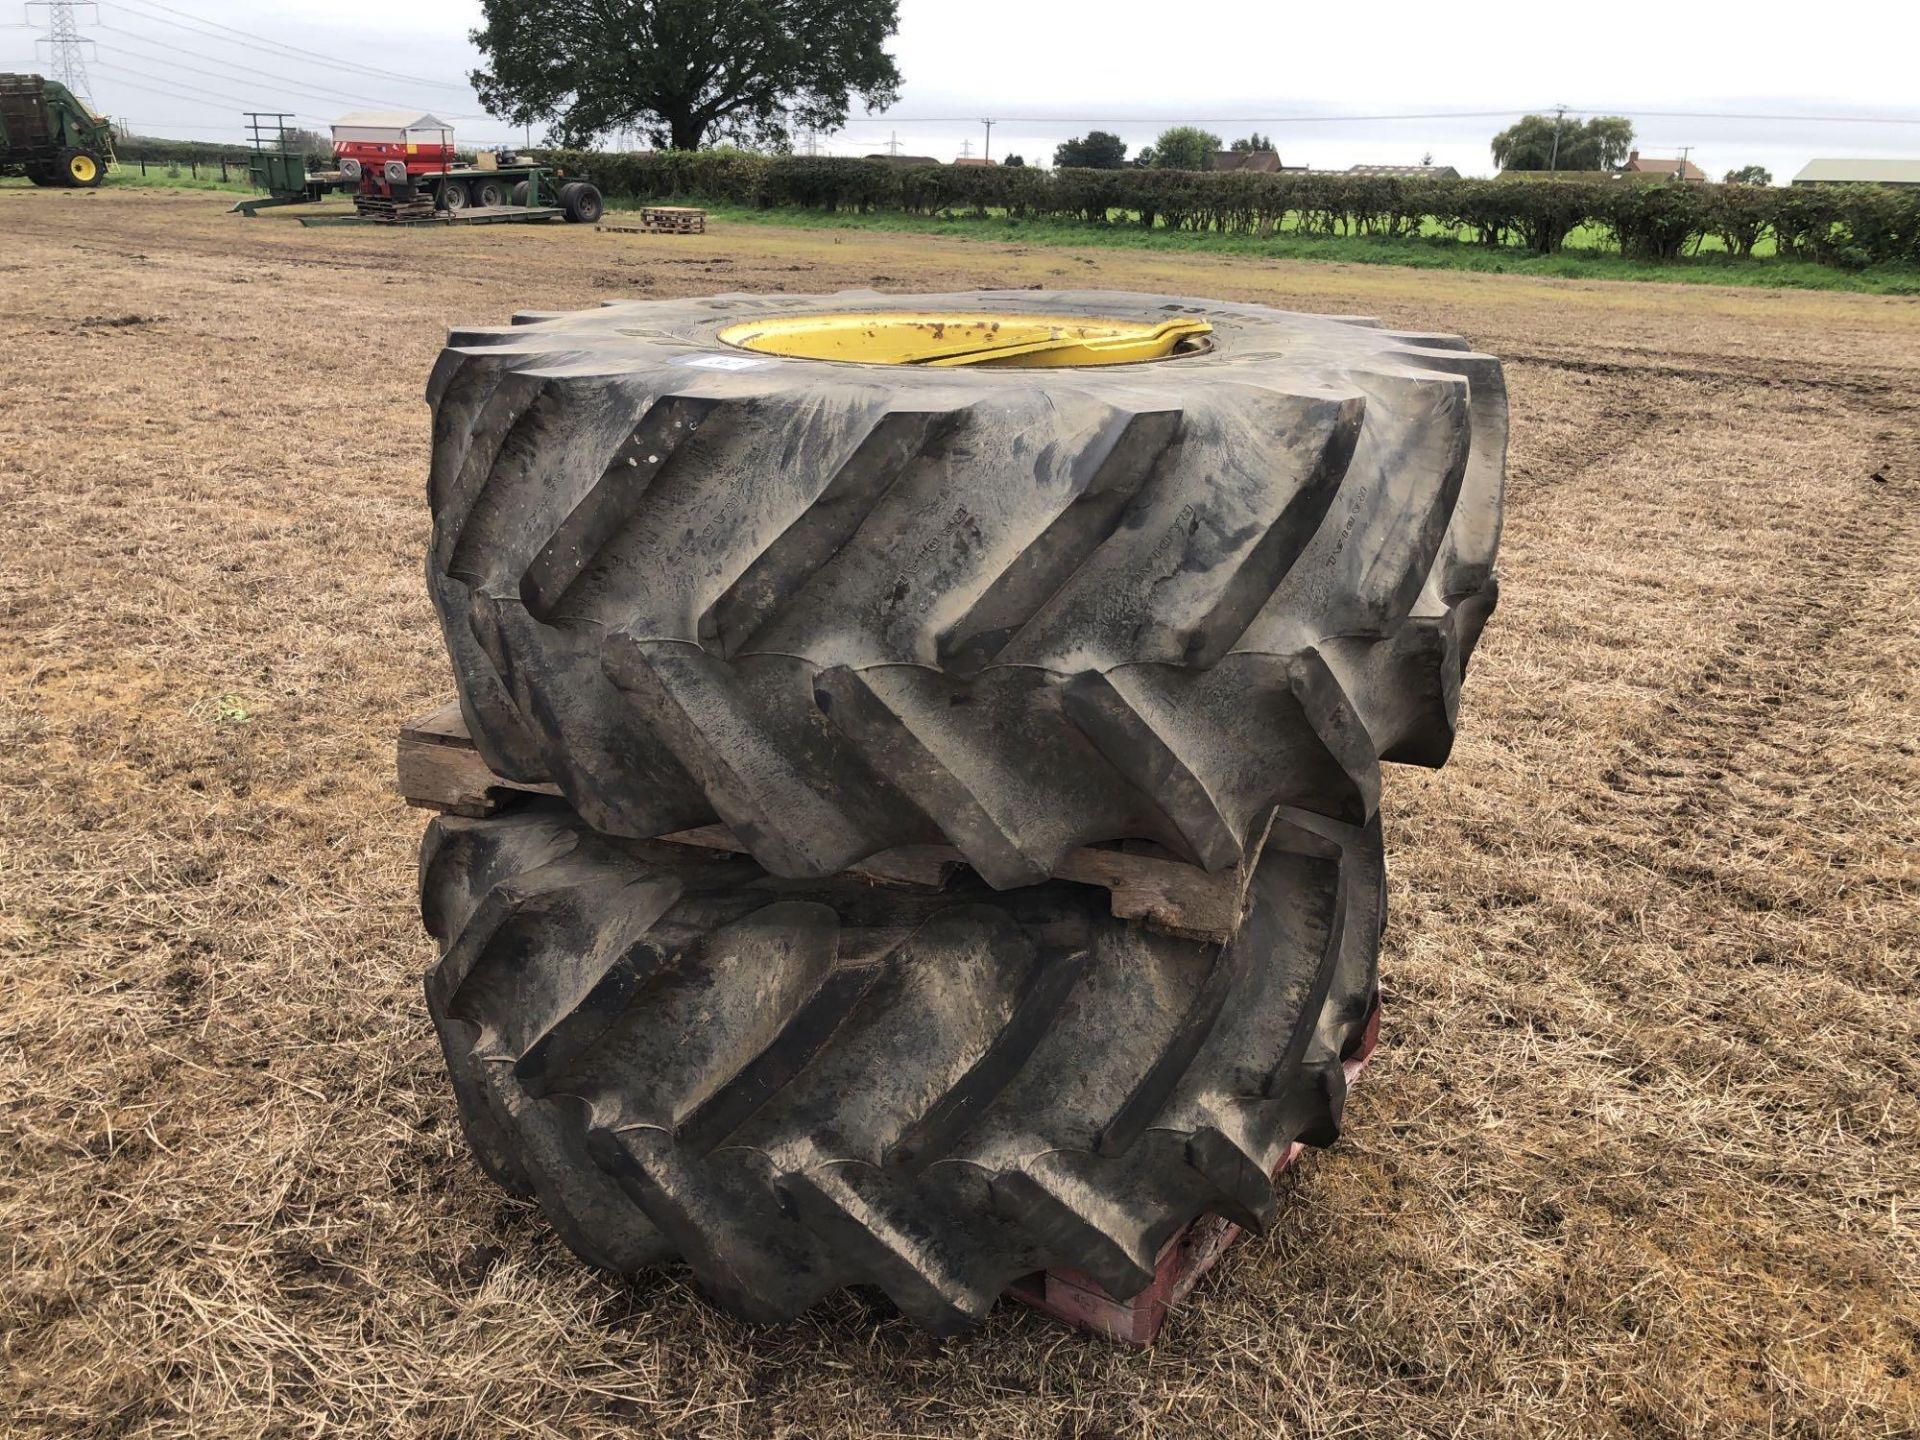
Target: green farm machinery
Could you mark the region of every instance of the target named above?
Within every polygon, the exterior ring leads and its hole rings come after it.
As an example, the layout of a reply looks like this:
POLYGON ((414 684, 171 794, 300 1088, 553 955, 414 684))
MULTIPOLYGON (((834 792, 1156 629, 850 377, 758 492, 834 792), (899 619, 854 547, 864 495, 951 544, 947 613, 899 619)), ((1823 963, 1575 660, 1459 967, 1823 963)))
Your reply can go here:
POLYGON ((249 215, 274 206, 311 204, 338 190, 351 195, 354 212, 301 217, 303 225, 384 224, 514 223, 560 219, 575 223, 595 223, 604 206, 597 188, 560 170, 505 151, 479 153, 472 161, 462 160, 454 150, 451 127, 432 116, 409 111, 362 111, 344 116, 332 126, 335 169, 313 174, 288 116, 248 114, 254 142, 249 171, 254 187, 265 195, 237 203, 232 211, 249 215))
POLYGON ((333 125, 333 146, 344 186, 352 191, 356 211, 362 219, 376 223, 508 223, 562 219, 575 223, 596 223, 603 212, 600 192, 587 182, 507 150, 481 151, 465 161, 455 149, 451 126, 431 115, 408 111, 364 111, 344 116, 333 125))
POLYGON ((40 187, 96 188, 114 162, 112 126, 63 85, 36 75, 0 74, 0 175, 23 175, 40 187))
POLYGON ((253 217, 261 209, 318 203, 335 190, 345 188, 337 172, 310 173, 304 135, 290 123, 296 117, 280 112, 246 112, 250 144, 248 163, 249 184, 261 195, 237 202, 229 212, 253 217))

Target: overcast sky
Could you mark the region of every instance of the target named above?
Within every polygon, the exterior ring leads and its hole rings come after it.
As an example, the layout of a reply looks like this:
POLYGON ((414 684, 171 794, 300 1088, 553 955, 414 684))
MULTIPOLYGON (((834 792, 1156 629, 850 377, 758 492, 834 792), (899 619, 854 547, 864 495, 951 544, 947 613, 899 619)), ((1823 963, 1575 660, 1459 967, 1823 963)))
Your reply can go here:
MULTIPOLYGON (((1275 4, 1270 0, 965 0, 901 0, 901 27, 891 45, 906 83, 893 111, 871 120, 857 109, 845 131, 817 142, 821 153, 861 154, 887 147, 948 159, 986 144, 980 117, 995 117, 991 153, 1048 162, 1058 141, 1091 128, 1110 129, 1137 148, 1167 124, 1197 122, 1228 140, 1255 128, 1274 137, 1286 164, 1417 163, 1425 153, 1466 173, 1490 173, 1487 139, 1514 115, 1563 103, 1578 112, 1632 115, 1644 154, 1669 156, 1685 145, 1708 174, 1759 162, 1784 181, 1812 156, 1920 156, 1920 3, 1784 5, 1625 1, 1604 9, 1497 0, 1454 6, 1420 3, 1275 4)), ((464 79, 477 59, 466 37, 479 18, 475 0, 106 0, 80 11, 95 106, 147 133, 238 140, 240 109, 289 109, 318 129, 345 110, 374 105, 427 109, 454 123, 461 143, 484 144, 522 138, 483 113, 464 79)), ((46 69, 35 29, 0 20, 0 69, 46 69)))

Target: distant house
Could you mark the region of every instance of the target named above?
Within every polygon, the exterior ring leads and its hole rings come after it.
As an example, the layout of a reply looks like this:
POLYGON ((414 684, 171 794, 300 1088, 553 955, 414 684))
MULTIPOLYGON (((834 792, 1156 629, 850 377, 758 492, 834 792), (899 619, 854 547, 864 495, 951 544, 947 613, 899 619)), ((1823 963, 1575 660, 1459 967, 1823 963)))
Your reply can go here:
POLYGON ((1621 173, 1628 176, 1646 176, 1660 179, 1679 180, 1693 184, 1706 184, 1708 179, 1707 175, 1685 158, 1659 158, 1643 157, 1635 148, 1630 153, 1621 173))
POLYGON ((1346 174, 1356 176, 1377 176, 1403 178, 1456 180, 1461 178, 1456 168, 1449 165, 1356 164, 1348 168, 1346 174))
POLYGON ((1920 186, 1920 159, 1869 159, 1828 158, 1811 160, 1790 182, 1795 186, 1814 186, 1848 184, 1868 184, 1899 187, 1920 186))
POLYGON ((1308 167, 1300 166, 1290 167, 1283 165, 1277 151, 1247 151, 1219 150, 1214 152, 1211 167, 1214 172, 1268 173, 1303 171, 1308 167))
POLYGON ((882 161, 900 168, 936 166, 941 163, 934 157, 930 156, 886 153, 872 153, 865 156, 866 159, 882 161))

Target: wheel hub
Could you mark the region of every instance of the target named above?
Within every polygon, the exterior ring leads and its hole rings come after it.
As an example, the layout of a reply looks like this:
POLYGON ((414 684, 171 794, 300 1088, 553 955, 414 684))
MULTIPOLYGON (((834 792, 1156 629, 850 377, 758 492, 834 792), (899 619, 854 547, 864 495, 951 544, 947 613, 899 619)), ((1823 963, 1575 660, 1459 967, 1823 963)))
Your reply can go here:
POLYGON ((848 313, 753 320, 720 331, 719 340, 741 348, 788 357, 887 365, 1045 367, 1113 365, 1158 360, 1203 349, 1212 326, 1192 316, 1145 322, 984 312, 966 313, 852 312, 848 313))

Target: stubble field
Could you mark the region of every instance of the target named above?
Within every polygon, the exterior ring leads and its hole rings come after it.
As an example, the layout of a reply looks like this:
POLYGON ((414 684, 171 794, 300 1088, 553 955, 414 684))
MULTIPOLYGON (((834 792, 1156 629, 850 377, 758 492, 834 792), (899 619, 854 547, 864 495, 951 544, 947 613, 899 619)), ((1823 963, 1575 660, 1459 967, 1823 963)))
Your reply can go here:
POLYGON ((638 239, 559 228, 304 231, 284 219, 228 219, 207 196, 0 189, 0 1302, 0 1435, 490 1435, 752 1437, 1901 1436, 1920 1423, 1920 302, 1870 297, 1516 279, 766 228, 638 239), (1515 414, 1501 604, 1474 665, 1451 766, 1389 774, 1385 1040, 1337 1145, 1293 1174, 1278 1224, 1217 1267, 1148 1355, 1121 1351, 1004 1304, 977 1333, 936 1344, 867 1295, 841 1295, 793 1326, 755 1330, 720 1317, 672 1272, 627 1285, 588 1272, 466 1158, 419 989, 430 951, 413 911, 413 853, 423 821, 392 790, 393 732, 450 688, 421 576, 428 421, 420 390, 446 326, 621 296, 1032 285, 1210 294, 1461 333, 1507 361, 1515 414))

